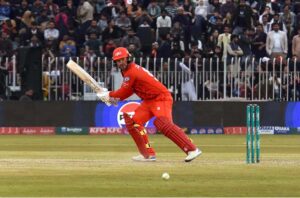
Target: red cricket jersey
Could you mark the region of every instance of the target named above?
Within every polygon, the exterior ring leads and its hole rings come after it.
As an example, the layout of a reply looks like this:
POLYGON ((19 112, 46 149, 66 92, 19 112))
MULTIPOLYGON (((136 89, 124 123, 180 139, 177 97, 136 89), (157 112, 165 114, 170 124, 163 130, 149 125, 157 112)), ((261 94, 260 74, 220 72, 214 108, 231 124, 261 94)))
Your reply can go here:
POLYGON ((130 63, 125 71, 122 71, 123 81, 122 85, 119 89, 115 91, 111 91, 108 96, 115 98, 119 98, 120 100, 124 100, 130 96, 134 93, 139 96, 142 100, 172 100, 172 97, 168 89, 152 75, 149 71, 142 67, 134 63, 130 63))

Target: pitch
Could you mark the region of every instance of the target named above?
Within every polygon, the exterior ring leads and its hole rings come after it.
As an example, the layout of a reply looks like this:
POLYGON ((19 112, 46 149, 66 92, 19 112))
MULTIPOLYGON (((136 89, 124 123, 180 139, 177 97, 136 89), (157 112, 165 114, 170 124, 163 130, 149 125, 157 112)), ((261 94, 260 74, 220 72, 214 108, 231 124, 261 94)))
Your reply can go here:
POLYGON ((294 135, 283 136, 265 135, 261 137, 261 164, 245 164, 245 136, 239 135, 196 135, 190 136, 203 152, 201 156, 191 163, 183 162, 185 156, 175 145, 162 135, 153 135, 149 138, 157 152, 157 162, 145 163, 131 161, 131 157, 138 154, 130 136, 121 135, 87 136, 60 136, 0 136, 0 196, 29 197, 103 197, 107 196, 120 197, 174 197, 178 196, 185 197, 196 196, 239 197, 243 196, 252 197, 300 197, 299 187, 300 181, 300 136, 294 135), (168 172, 171 177, 166 181, 161 178, 162 172, 168 172))

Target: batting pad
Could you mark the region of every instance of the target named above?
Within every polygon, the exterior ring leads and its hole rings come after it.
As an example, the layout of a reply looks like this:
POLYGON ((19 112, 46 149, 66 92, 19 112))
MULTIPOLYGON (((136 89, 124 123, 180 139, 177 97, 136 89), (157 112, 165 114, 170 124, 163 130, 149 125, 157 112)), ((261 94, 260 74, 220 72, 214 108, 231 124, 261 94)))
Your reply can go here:
POLYGON ((154 124, 159 131, 160 131, 167 137, 171 140, 187 154, 188 154, 189 151, 193 151, 196 150, 196 146, 192 143, 188 136, 183 132, 183 130, 169 120, 168 118, 164 117, 158 117, 154 122, 154 124))
POLYGON ((129 133, 133 139, 137 146, 139 151, 145 158, 149 158, 149 156, 155 156, 155 152, 153 148, 150 145, 147 133, 146 134, 146 130, 144 127, 134 123, 134 122, 130 117, 128 114, 124 113, 123 114, 125 121, 126 127, 129 133))

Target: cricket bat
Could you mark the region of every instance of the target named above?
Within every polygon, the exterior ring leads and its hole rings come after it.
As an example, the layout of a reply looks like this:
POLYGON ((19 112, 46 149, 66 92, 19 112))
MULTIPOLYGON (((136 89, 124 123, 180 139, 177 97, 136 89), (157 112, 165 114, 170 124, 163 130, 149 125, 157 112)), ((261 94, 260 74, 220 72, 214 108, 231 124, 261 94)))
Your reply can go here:
MULTIPOLYGON (((67 67, 74 73, 83 81, 89 86, 91 87, 91 89, 97 93, 104 91, 104 88, 100 86, 98 82, 91 76, 80 66, 75 62, 73 60, 69 60, 67 64, 67 67)), ((105 104, 109 106, 111 105, 110 101, 102 100, 105 104)))

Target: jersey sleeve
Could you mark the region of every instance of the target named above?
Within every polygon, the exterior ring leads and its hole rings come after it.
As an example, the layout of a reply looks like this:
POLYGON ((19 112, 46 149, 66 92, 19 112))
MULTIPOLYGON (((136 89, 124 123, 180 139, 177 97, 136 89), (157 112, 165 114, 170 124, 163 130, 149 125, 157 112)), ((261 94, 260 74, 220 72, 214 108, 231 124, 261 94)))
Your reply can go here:
POLYGON ((135 81, 135 76, 130 74, 124 74, 123 81, 121 86, 118 90, 114 91, 111 91, 109 94, 109 96, 115 98, 120 98, 118 99, 123 100, 129 97, 134 93, 133 89, 133 85, 135 81))

